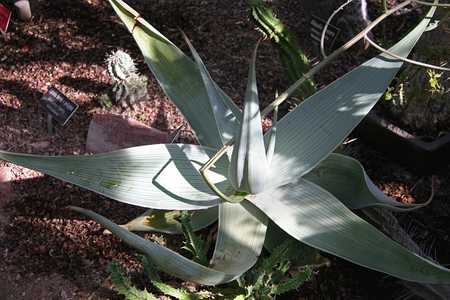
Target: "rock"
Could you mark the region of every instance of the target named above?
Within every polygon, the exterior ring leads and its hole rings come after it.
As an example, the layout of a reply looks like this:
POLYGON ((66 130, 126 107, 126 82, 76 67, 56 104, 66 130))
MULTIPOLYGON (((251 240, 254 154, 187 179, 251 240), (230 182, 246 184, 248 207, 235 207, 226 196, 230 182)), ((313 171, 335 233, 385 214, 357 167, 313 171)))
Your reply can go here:
POLYGON ((19 18, 23 21, 27 21, 31 19, 32 17, 32 15, 29 1, 27 0, 19 0, 14 3, 14 4, 18 12, 19 18))
POLYGON ((11 186, 10 182, 12 178, 12 176, 10 167, 0 165, 0 209, 7 203, 13 199, 14 197, 14 193, 11 186))
POLYGON ((130 147, 153 144, 168 143, 169 138, 167 133, 161 131, 150 127, 132 119, 125 119, 120 116, 109 114, 100 114, 94 116, 90 123, 85 151, 95 153, 102 153, 130 147))
MULTIPOLYGON (((11 172, 11 168, 8 166, 0 164, 0 241, 4 235, 3 227, 9 223, 9 218, 7 214, 4 210, 6 204, 14 199, 14 193, 11 186, 10 182, 13 177, 11 172)), ((2 295, 0 291, 0 298, 3 300, 2 295)), ((1 287, 1 277, 0 279, 0 289, 1 287)))

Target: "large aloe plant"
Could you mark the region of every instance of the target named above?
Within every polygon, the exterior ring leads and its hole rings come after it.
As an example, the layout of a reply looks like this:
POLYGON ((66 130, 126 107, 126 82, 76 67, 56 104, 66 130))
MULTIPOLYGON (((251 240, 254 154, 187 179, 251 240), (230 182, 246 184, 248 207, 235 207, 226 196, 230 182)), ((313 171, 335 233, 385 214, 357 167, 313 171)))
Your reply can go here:
MULTIPOLYGON (((292 237, 308 245, 358 264, 405 280, 432 283, 450 283, 450 270, 411 252, 390 239, 350 210, 377 205, 388 209, 405 210, 420 207, 401 204, 386 196, 375 186, 359 163, 351 158, 332 152, 378 101, 403 62, 382 54, 368 61, 312 96, 283 118, 263 137, 255 73, 256 49, 251 61, 244 107, 242 113, 211 78, 200 58, 190 44, 194 61, 189 58, 165 37, 121 0, 110 0, 111 5, 133 35, 151 70, 163 89, 189 121, 202 145, 165 144, 136 147, 99 155, 50 157, 12 153, 1 151, 0 158, 43 172, 122 202, 154 209, 173 210, 214 210, 218 205, 218 235, 213 256, 208 266, 201 265, 182 256, 171 250, 143 238, 93 212, 79 208, 73 209, 95 219, 128 244, 147 255, 160 269, 180 278, 208 285, 216 285, 234 280, 254 265, 262 249, 269 220, 275 223, 292 237)), ((406 57, 428 25, 434 7, 422 22, 389 51, 406 57)), ((281 96, 286 97, 296 88, 291 88, 281 96)))

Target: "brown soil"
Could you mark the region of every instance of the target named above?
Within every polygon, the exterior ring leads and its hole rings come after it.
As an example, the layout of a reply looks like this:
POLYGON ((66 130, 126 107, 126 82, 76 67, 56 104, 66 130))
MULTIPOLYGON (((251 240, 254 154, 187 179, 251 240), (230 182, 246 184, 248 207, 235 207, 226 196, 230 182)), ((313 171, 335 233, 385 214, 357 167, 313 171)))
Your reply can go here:
MULTIPOLYGON (((89 122, 93 114, 105 112, 96 99, 111 86, 104 65, 105 56, 116 48, 125 49, 139 64, 139 69, 151 78, 149 88, 150 98, 132 110, 113 108, 110 112, 134 118, 163 131, 172 131, 184 122, 174 105, 165 97, 143 62, 137 46, 116 17, 106 1, 96 0, 64 0, 56 1, 34 0, 33 5, 34 19, 27 24, 12 20, 7 42, 0 42, 0 149, 21 152, 49 154, 83 154, 89 122), (75 116, 65 128, 58 128, 54 136, 47 135, 44 115, 38 104, 40 97, 51 84, 81 106, 75 116)), ((117 299, 109 281, 106 267, 110 261, 117 260, 130 271, 139 269, 135 252, 110 235, 106 235, 98 224, 65 210, 66 205, 75 205, 94 210, 120 223, 138 215, 142 209, 118 203, 41 174, 18 167, 2 163, 10 168, 15 199, 2 204, 0 211, 0 254, 0 299, 117 299)), ((260 34, 254 30, 245 1, 184 1, 182 5, 177 0, 157 1, 130 1, 130 4, 181 48, 187 50, 178 28, 182 29, 189 36, 217 82, 238 104, 244 93, 249 57, 260 34)), ((338 259, 332 259, 332 267, 319 270, 316 279, 286 299, 393 299, 404 292, 395 279, 389 278, 338 259)), ((369 173, 385 191, 403 201, 415 201, 428 192, 430 184, 357 141, 345 147, 349 152, 363 161, 369 173)), ((440 176, 441 188, 433 204, 420 212, 409 214, 402 218, 403 224, 413 224, 420 241, 428 246, 430 238, 434 241, 437 258, 444 262, 450 262, 447 251, 450 242, 448 235, 448 218, 449 176, 440 176)), ((284 90, 287 83, 275 51, 267 41, 260 48, 257 67, 260 92, 264 103, 272 99, 276 90, 284 90)), ((309 42, 306 18, 298 2, 286 0, 274 3, 281 15, 291 26, 310 57, 318 57, 318 51, 309 42)), ((357 62, 356 55, 347 55, 331 66, 318 80, 320 87, 343 74, 357 62)), ((193 141, 191 131, 187 128, 181 133, 184 140, 193 141)))

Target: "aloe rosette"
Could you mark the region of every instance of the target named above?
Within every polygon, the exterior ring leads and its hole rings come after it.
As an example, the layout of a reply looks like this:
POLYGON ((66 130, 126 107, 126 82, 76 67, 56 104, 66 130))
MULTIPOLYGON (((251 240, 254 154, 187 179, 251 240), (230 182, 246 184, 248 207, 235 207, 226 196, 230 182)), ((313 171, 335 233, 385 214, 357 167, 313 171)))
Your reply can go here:
MULTIPOLYGON (((169 249, 145 239, 129 230, 157 229, 158 226, 144 225, 137 221, 121 226, 91 211, 76 207, 72 208, 94 219, 131 246, 147 255, 160 269, 177 277, 207 285, 216 285, 234 280, 254 265, 264 245, 268 222, 273 222, 292 237, 305 244, 366 267, 409 281, 432 283, 450 283, 450 271, 432 261, 414 254, 386 236, 351 210, 378 205, 384 209, 407 210, 421 207, 401 204, 386 196, 376 187, 357 160, 332 152, 372 108, 385 91, 389 83, 402 65, 401 61, 382 54, 366 62, 313 95, 284 117, 276 122, 274 127, 263 136, 255 72, 256 49, 251 60, 245 103, 242 112, 212 79, 196 51, 188 41, 194 60, 188 57, 135 11, 121 0, 110 0, 111 5, 134 37, 147 63, 166 94, 175 103, 192 127, 201 145, 163 144, 137 147, 91 156, 67 156, 51 157, 21 154, 0 151, 0 158, 56 177, 122 202, 158 210, 193 210, 206 212, 198 213, 197 228, 208 225, 218 216, 218 234, 213 256, 208 266, 198 264, 169 249), (219 158, 216 153, 226 154, 219 158)), ((434 7, 424 20, 389 51, 406 58, 427 27, 434 7)), ((180 230, 173 224, 165 224, 167 232, 175 233, 180 230)))

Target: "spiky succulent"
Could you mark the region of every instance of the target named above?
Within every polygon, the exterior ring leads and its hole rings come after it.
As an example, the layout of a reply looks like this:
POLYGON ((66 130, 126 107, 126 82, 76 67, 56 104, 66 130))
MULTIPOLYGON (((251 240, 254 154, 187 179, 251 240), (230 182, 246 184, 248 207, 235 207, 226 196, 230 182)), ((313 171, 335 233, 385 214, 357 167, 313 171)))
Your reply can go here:
POLYGON ((117 50, 109 55, 106 60, 108 73, 114 82, 112 93, 114 102, 120 104, 124 107, 131 106, 135 103, 146 98, 148 94, 147 88, 148 84, 148 80, 147 77, 138 73, 135 63, 129 54, 121 50, 117 50))
MULTIPOLYGON (((243 112, 239 109, 212 79, 196 51, 191 46, 194 62, 121 0, 110 0, 113 8, 132 33, 152 71, 166 93, 174 102, 190 123, 201 145, 165 144, 136 147, 101 155, 49 157, 0 152, 0 158, 43 172, 125 203, 156 209, 171 210, 214 210, 218 206, 218 234, 214 252, 208 267, 190 260, 160 245, 147 240, 93 212, 79 208, 73 209, 95 219, 128 244, 146 255, 162 270, 182 279, 208 285, 216 285, 234 280, 254 265, 260 254, 265 241, 270 241, 272 237, 266 234, 269 221, 276 224, 293 238, 308 245, 366 267, 409 281, 450 284, 450 270, 413 253, 390 239, 350 210, 379 205, 386 209, 407 210, 424 206, 401 204, 386 196, 376 187, 357 160, 332 152, 378 101, 403 63, 384 54, 371 59, 309 98, 276 123, 276 127, 262 136, 260 115, 264 117, 291 94, 302 81, 297 82, 260 113, 254 72, 256 53, 252 57, 243 112)), ((428 15, 416 28, 389 50, 397 55, 407 56, 420 36, 425 30, 434 11, 432 8, 428 15)))
MULTIPOLYGON (((310 63, 308 58, 304 52, 299 46, 294 34, 290 31, 276 15, 273 9, 264 0, 249 0, 248 2, 251 9, 251 13, 255 23, 268 39, 269 38, 276 47, 278 51, 280 59, 290 81, 294 82, 300 78, 310 67, 310 63)), ((299 98, 303 99, 313 94, 316 90, 315 85, 312 79, 308 79, 300 86, 294 95, 299 98)), ((294 100, 297 102, 302 102, 298 100, 294 100)))
POLYGON ((129 54, 119 49, 115 51, 108 55, 106 59, 107 69, 110 76, 115 82, 119 82, 125 80, 133 74, 137 73, 137 69, 135 64, 133 60, 129 54))

